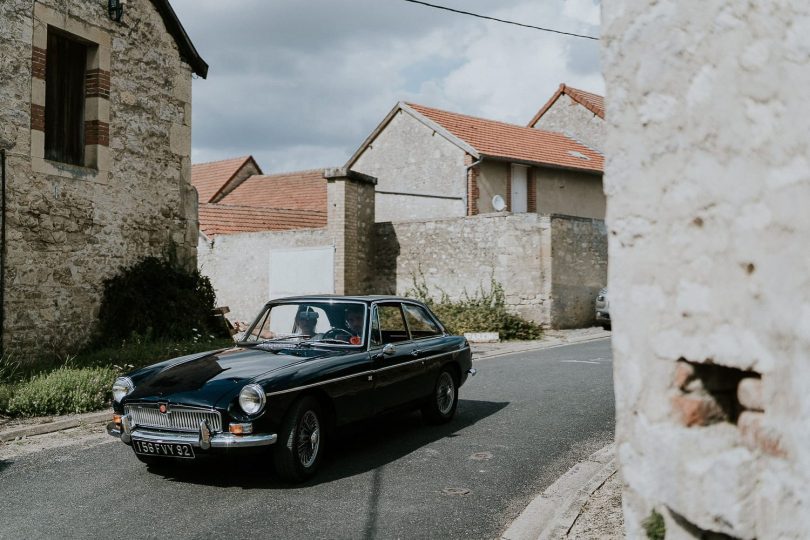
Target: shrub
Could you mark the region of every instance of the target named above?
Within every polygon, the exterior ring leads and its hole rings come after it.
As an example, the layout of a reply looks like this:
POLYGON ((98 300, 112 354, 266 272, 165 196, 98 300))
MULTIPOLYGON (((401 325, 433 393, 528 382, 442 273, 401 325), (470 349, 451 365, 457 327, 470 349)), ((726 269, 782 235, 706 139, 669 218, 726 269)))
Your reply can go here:
POLYGON ((0 413, 4 413, 8 410, 8 406, 14 392, 13 391, 14 387, 9 384, 4 384, 0 383, 0 413))
POLYGON ((219 333, 220 329, 214 328, 211 322, 212 311, 215 306, 215 293, 208 278, 195 271, 189 272, 157 258, 148 257, 104 282, 104 290, 99 315, 99 343, 118 343, 135 333, 150 340, 173 339, 191 339, 198 331, 204 334, 219 333))
POLYGON ((502 340, 535 339, 541 337, 541 330, 539 326, 507 311, 503 287, 492 278, 488 292, 481 285, 474 295, 470 295, 466 290, 460 300, 451 300, 443 290, 438 301, 431 295, 421 272, 418 276, 412 276, 413 288, 407 294, 426 303, 451 333, 460 334, 467 332, 498 332, 502 340))
POLYGON ((16 386, 5 407, 6 412, 14 416, 37 416, 87 412, 102 409, 109 403, 112 384, 118 372, 111 368, 63 368, 48 373, 35 376, 31 379, 16 386))
POLYGON ((645 530, 648 540, 664 540, 666 533, 665 521, 662 515, 653 509, 649 516, 642 522, 642 526, 645 530))

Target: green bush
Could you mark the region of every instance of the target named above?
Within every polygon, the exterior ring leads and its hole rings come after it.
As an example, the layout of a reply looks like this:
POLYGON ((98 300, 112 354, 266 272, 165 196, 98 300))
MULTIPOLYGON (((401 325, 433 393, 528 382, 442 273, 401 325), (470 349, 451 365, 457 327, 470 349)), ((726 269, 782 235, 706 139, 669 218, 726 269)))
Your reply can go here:
POLYGON ((481 285, 474 295, 465 292, 460 300, 451 300, 443 290, 438 301, 431 295, 424 278, 421 274, 412 278, 413 288, 406 294, 426 303, 451 333, 460 334, 467 332, 499 332, 501 340, 525 340, 538 339, 541 335, 541 328, 535 324, 507 311, 503 287, 492 278, 488 292, 481 285))
POLYGON ((664 540, 666 533, 665 521, 662 515, 655 510, 652 510, 651 514, 641 523, 649 540, 664 540))
POLYGON ((7 411, 9 403, 13 395, 14 391, 14 387, 9 384, 0 384, 0 413, 3 413, 7 411))
POLYGON ((205 335, 213 333, 219 334, 221 330, 212 326, 212 311, 215 306, 215 293, 208 278, 196 271, 190 272, 154 257, 148 257, 104 282, 104 290, 99 314, 98 343, 118 343, 134 334, 146 336, 147 340, 178 339, 189 339, 199 332, 205 335))
POLYGON ((111 368, 63 368, 44 374, 38 375, 14 388, 4 408, 6 412, 13 416, 37 416, 87 412, 102 409, 109 403, 112 384, 118 372, 111 368))

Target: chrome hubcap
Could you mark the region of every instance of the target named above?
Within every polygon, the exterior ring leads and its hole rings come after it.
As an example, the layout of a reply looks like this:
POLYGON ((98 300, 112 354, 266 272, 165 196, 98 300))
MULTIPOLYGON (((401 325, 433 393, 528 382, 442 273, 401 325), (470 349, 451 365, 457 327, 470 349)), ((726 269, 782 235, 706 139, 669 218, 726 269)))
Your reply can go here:
POLYGON ((448 414, 453 407, 455 396, 455 391, 453 377, 447 372, 443 372, 440 376, 437 387, 436 395, 439 412, 444 415, 448 414))
POLYGON ((307 411, 303 416, 299 425, 298 434, 298 455, 300 463, 305 467, 309 467, 313 465, 318 455, 320 441, 319 440, 320 427, 318 418, 313 411, 307 411))

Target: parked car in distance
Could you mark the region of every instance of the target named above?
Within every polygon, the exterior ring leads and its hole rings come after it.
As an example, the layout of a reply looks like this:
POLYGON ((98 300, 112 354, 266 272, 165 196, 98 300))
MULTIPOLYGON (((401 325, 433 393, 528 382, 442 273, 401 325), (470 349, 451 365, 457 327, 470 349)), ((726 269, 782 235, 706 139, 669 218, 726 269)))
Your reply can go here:
POLYGON ((424 304, 404 298, 383 296, 304 296, 269 301, 235 347, 167 360, 132 372, 116 380, 113 387, 113 422, 108 425, 108 432, 132 447, 138 460, 152 464, 225 452, 268 451, 280 478, 298 482, 314 475, 335 427, 398 409, 419 408, 428 423, 450 422, 456 412, 459 387, 474 373, 469 345, 464 337, 451 335, 424 304))
POLYGON ((607 287, 600 290, 596 298, 595 305, 595 314, 596 322, 605 329, 611 329, 610 307, 607 287))

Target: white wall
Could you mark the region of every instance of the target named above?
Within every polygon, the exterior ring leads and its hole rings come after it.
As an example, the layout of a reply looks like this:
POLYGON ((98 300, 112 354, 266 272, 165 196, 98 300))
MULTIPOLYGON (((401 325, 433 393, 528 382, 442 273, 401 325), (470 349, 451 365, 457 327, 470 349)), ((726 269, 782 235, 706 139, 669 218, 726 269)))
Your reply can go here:
POLYGON ((744 2, 733 0, 604 0, 603 5, 603 61, 607 91, 606 187, 610 262, 609 281, 613 326, 618 454, 623 478, 625 522, 629 538, 645 537, 640 523, 655 509, 667 517, 667 538, 680 538, 710 530, 742 538, 807 538, 810 533, 810 252, 810 178, 808 124, 810 116, 810 4, 804 1, 744 2), (723 399, 745 409, 741 415, 722 418, 723 399), (751 393, 735 377, 748 378, 751 393))

